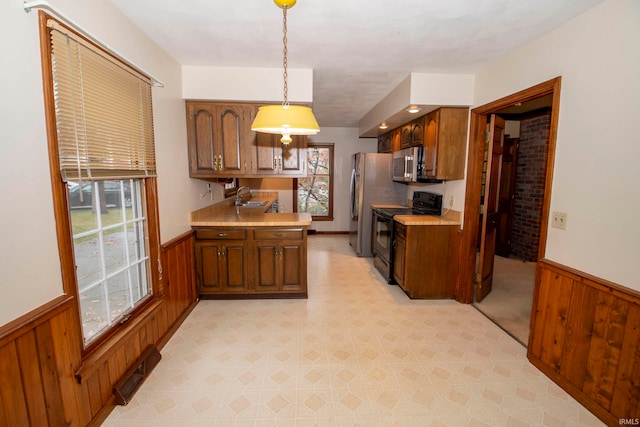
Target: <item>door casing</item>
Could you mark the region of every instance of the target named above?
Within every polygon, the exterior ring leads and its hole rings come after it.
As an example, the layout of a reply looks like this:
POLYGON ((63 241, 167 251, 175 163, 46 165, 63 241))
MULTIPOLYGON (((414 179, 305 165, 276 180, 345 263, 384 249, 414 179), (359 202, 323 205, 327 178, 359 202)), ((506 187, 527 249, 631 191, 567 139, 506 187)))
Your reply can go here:
POLYGON ((474 294, 474 282, 476 259, 476 249, 479 230, 478 222, 484 153, 484 134, 487 122, 487 116, 500 110, 518 103, 523 103, 545 95, 552 94, 552 103, 551 120, 549 132, 549 145, 547 153, 547 165, 538 254, 538 259, 544 258, 548 229, 548 224, 558 122, 561 82, 560 76, 471 110, 468 158, 467 165, 466 191, 462 234, 460 242, 460 266, 457 290, 455 297, 457 301, 464 303, 472 303, 474 294))

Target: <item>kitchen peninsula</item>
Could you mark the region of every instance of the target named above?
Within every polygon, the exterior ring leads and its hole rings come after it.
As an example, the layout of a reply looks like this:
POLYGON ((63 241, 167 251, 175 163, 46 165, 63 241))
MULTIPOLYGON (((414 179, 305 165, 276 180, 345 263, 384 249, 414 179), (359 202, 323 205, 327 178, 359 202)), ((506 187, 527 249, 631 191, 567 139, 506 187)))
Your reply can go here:
POLYGON ((201 209, 191 212, 191 225, 195 233, 195 247, 197 290, 201 299, 261 298, 307 298, 307 230, 311 222, 311 215, 306 213, 269 213, 271 205, 277 201, 277 193, 261 193, 251 199, 251 204, 236 206, 234 197, 201 209))

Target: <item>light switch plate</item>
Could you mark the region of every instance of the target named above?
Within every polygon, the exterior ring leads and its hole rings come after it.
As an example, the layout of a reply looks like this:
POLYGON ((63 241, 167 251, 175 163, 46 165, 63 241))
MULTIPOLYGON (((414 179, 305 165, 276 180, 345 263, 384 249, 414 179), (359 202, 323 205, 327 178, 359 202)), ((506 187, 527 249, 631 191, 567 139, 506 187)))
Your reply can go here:
POLYGON ((563 212, 553 212, 552 215, 552 227, 564 230, 566 229, 567 214, 563 212))

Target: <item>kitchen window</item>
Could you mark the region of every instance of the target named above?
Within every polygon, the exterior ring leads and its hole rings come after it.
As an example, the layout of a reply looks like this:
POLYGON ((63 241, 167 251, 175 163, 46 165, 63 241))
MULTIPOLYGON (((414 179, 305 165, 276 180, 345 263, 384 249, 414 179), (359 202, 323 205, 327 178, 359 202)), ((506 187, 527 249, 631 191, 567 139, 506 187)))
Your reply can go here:
POLYGON ((44 86, 52 184, 64 292, 76 296, 78 314, 85 350, 93 349, 138 313, 156 296, 161 274, 157 214, 155 156, 153 132, 150 79, 55 19, 40 11, 44 86))
POLYGON ((333 221, 333 167, 334 145, 326 143, 309 143, 307 150, 307 177, 303 178, 294 179, 294 208, 296 212, 305 212, 311 214, 314 221, 333 221))

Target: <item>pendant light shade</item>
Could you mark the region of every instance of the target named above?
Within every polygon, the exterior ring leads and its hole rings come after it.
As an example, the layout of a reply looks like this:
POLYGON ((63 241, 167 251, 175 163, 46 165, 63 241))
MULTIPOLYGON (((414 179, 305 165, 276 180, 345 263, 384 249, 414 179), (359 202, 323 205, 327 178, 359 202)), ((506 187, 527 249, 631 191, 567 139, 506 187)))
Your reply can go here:
POLYGON ((319 126, 310 107, 291 105, 269 105, 260 107, 252 125, 252 130, 259 132, 284 135, 281 143, 286 144, 291 142, 290 135, 315 135, 319 130, 319 126))
POLYGON ((260 107, 251 127, 252 131, 275 134, 282 134, 281 143, 288 144, 292 142, 291 135, 312 135, 317 133, 320 129, 311 109, 305 106, 289 105, 287 98, 288 85, 287 60, 287 9, 295 6, 296 0, 274 0, 274 3, 283 10, 283 28, 284 58, 283 62, 284 72, 284 100, 282 105, 269 105, 260 107))

